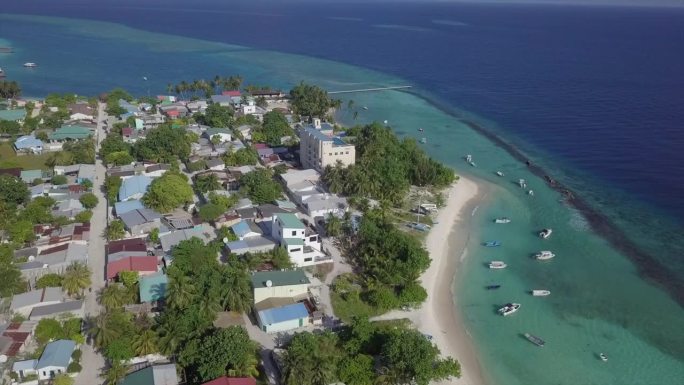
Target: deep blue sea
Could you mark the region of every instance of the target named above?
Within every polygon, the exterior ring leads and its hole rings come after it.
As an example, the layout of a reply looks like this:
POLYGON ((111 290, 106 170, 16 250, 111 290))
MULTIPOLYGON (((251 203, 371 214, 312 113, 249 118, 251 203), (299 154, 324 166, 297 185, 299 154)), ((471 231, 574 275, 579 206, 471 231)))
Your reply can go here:
POLYGON ((429 3, 357 3, 277 1, 132 1, 38 0, 3 4, 0 13, 30 14, 112 22, 160 34, 152 35, 107 24, 0 17, 0 38, 16 45, 17 52, 0 60, 9 77, 20 81, 26 95, 41 96, 53 91, 94 95, 120 85, 138 94, 163 93, 167 83, 211 77, 228 68, 239 69, 250 84, 264 80, 284 88, 303 79, 317 81, 330 90, 372 85, 414 85, 410 93, 363 94, 353 97, 371 108, 362 118, 390 119, 402 134, 417 136, 417 127, 425 127, 428 151, 438 159, 496 185, 495 194, 478 219, 475 233, 502 239, 506 244, 499 256, 526 255, 533 248, 550 247, 566 257, 547 265, 513 262, 505 284, 523 291, 533 284, 544 284, 555 291, 547 302, 524 303, 526 311, 514 320, 521 328, 536 327, 556 346, 550 355, 531 356, 540 366, 520 359, 537 351, 520 351, 519 339, 503 340, 525 330, 492 316, 490 300, 480 289, 490 273, 481 269, 480 255, 472 255, 457 295, 492 382, 499 384, 669 384, 684 376, 684 312, 684 151, 684 8, 669 8, 429 3), (558 202, 563 197, 544 188, 542 179, 529 179, 538 193, 533 202, 491 171, 503 169, 507 175, 534 178, 525 166, 502 151, 513 149, 573 190, 593 210, 588 217, 558 202), (504 233, 486 215, 516 214, 521 226, 504 233), (597 367, 590 350, 611 347, 611 366, 597 367), (553 243, 537 244, 532 230, 554 224, 553 243), (460 126, 467 121, 504 140, 491 142, 460 126), (464 170, 461 155, 473 152, 481 168, 464 170), (272 54, 273 50, 354 65, 350 67, 331 62, 272 54), (20 68, 26 60, 40 63, 34 72, 20 68), (592 233, 596 231, 612 240, 608 242, 592 233), (231 44, 216 46, 199 40, 231 44))

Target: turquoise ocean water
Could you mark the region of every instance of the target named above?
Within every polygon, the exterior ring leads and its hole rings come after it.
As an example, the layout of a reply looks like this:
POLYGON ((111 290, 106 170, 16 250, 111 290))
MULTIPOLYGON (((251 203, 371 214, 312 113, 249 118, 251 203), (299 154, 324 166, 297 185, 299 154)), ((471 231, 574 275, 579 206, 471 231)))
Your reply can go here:
MULTIPOLYGON (((432 156, 491 186, 492 193, 474 214, 469 251, 455 288, 455 297, 474 341, 488 381, 493 384, 676 384, 684 377, 684 311, 665 291, 643 280, 634 265, 603 239, 594 234, 582 214, 563 203, 561 194, 550 189, 542 179, 533 175, 525 165, 462 122, 416 95, 428 95, 418 88, 411 93, 393 91, 353 95, 357 106, 368 106, 368 110, 359 110, 359 123, 385 119, 399 134, 427 138, 426 149, 432 156), (511 301, 522 303, 521 311, 507 318, 495 315, 496 307, 511 301), (544 338, 548 345, 541 350, 520 337, 526 331, 544 338), (530 254, 548 248, 558 255, 549 262, 534 261, 530 254), (508 262, 508 269, 493 272, 483 265, 491 258, 508 262), (535 287, 552 290, 550 297, 536 298, 526 293, 535 287), (522 177, 535 192, 534 198, 525 194, 515 183, 522 177), (553 227, 553 237, 541 241, 535 234, 543 227, 553 227), (491 239, 503 241, 503 247, 493 249, 481 247, 480 242, 491 239), (513 218, 511 225, 495 225, 492 220, 500 215, 513 218), (461 156, 472 153, 479 167, 467 167, 461 156), (495 283, 503 285, 499 291, 486 291, 483 286, 495 283), (605 352, 611 359, 603 364, 595 354, 605 352), (503 179, 493 174, 497 169, 507 174, 503 179)), ((239 73, 250 82, 288 88, 304 79, 332 90, 408 84, 406 80, 339 63, 305 57, 140 31, 114 24, 76 20, 0 15, 0 45, 15 46, 15 54, 0 56, 0 67, 23 84, 26 94, 40 96, 50 92, 76 92, 93 95, 120 85, 139 94, 162 92, 168 82, 239 73), (20 65, 29 60, 40 64, 35 70, 25 70, 20 65)), ((563 176, 552 159, 536 158, 557 176, 563 176)), ((343 111, 340 117, 345 123, 353 123, 349 112, 343 111)), ((598 206, 610 208, 610 202, 598 202, 598 206)), ((469 116, 485 124, 484 118, 469 116)))

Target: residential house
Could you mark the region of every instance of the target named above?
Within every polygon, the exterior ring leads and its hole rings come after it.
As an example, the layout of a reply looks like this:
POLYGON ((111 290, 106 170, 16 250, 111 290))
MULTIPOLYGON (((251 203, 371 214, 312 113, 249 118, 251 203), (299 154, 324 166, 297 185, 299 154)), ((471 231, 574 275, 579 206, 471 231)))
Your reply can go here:
POLYGON ((190 114, 198 113, 204 113, 206 110, 208 106, 207 102, 204 100, 199 100, 195 101, 187 102, 186 106, 190 112, 190 114))
POLYGON ((263 232, 259 226, 253 221, 249 221, 241 220, 241 221, 231 226, 231 229, 236 236, 237 236, 239 240, 243 240, 247 238, 258 237, 263 235, 263 232))
POLYGON ((217 228, 228 227, 233 225, 241 221, 242 220, 239 215, 235 212, 229 212, 223 214, 218 218, 214 221, 215 225, 217 228))
POLYGON ((241 240, 227 243, 226 248, 228 252, 233 254, 240 255, 248 253, 266 252, 274 249, 278 245, 274 241, 268 238, 261 236, 257 236, 255 237, 251 237, 241 240))
POLYGON ((92 134, 90 128, 84 126, 75 125, 71 126, 63 126, 59 128, 52 133, 48 134, 48 140, 56 142, 61 142, 67 140, 80 140, 89 138, 92 134))
POLYGON ((129 201, 117 202, 114 205, 114 209, 115 215, 120 216, 128 212, 135 210, 144 208, 144 206, 140 200, 127 200, 129 201))
POLYGON ((229 377, 223 376, 202 384, 204 385, 256 385, 256 379, 249 377, 229 377))
POLYGON ((42 140, 38 139, 32 134, 31 135, 27 135, 17 138, 14 144, 14 148, 17 154, 42 154, 44 144, 42 140))
POLYGON ((22 123, 26 116, 26 110, 23 108, 16 108, 14 109, 4 109, 0 110, 0 120, 14 121, 22 123))
POLYGON ((249 125, 240 125, 242 126, 238 126, 235 130, 240 133, 243 139, 247 140, 251 140, 251 135, 252 127, 249 125))
POLYGON ((136 120, 136 129, 139 131, 145 131, 153 129, 166 122, 166 117, 161 114, 157 113, 155 114, 146 114, 139 116, 136 120))
POLYGON ((169 252, 175 246, 181 242, 196 237, 201 240, 205 244, 209 244, 207 243, 216 237, 215 233, 212 227, 208 223, 203 223, 190 229, 170 231, 165 233, 160 233, 159 237, 162 248, 165 252, 169 252))
POLYGON ((271 222, 274 215, 279 214, 284 214, 293 213, 297 210, 284 208, 268 203, 270 204, 264 204, 257 206, 258 217, 260 221, 271 222))
POLYGON ((76 183, 79 184, 86 180, 93 182, 95 181, 95 165, 91 164, 74 164, 76 165, 60 166, 55 166, 54 171, 55 175, 71 175, 76 177, 76 183))
POLYGON ((38 321, 45 318, 61 318, 66 316, 71 317, 83 318, 85 316, 84 309, 84 300, 66 300, 68 301, 34 308, 29 316, 29 320, 38 321))
POLYGON ((203 136, 211 141, 212 138, 216 136, 218 137, 221 143, 225 142, 229 142, 233 139, 230 130, 227 128, 217 128, 211 127, 204 131, 203 136))
POLYGON ((160 163, 152 164, 145 166, 144 170, 143 175, 153 178, 159 177, 171 169, 170 164, 160 163))
POLYGON ((175 103, 170 105, 160 106, 159 109, 164 116, 165 114, 168 118, 173 119, 182 118, 188 116, 189 112, 186 106, 180 103, 175 103))
POLYGON ((242 103, 241 108, 242 106, 242 113, 245 115, 255 114, 257 111, 257 106, 256 106, 254 98, 250 97, 247 97, 245 103, 242 103))
POLYGON ((346 198, 338 196, 334 194, 326 194, 321 196, 315 196, 310 199, 305 201, 304 204, 305 210, 308 215, 313 218, 318 217, 326 217, 329 215, 341 216, 350 208, 346 198))
POLYGON ((15 362, 12 369, 13 372, 17 373, 20 378, 25 378, 27 375, 34 374, 38 375, 39 380, 50 380, 56 377, 58 374, 67 373, 67 369, 72 360, 72 355, 76 348, 76 342, 71 340, 58 340, 50 342, 46 345, 39 359, 28 360, 15 362))
POLYGON ((2 333, 0 336, 0 356, 9 357, 14 357, 19 353, 23 352, 26 345, 30 343, 33 332, 37 325, 37 322, 33 321, 24 321, 22 322, 14 322, 1 326, 0 329, 2 333))
POLYGON ((259 97, 263 97, 267 99, 280 99, 285 98, 286 94, 279 90, 255 90, 251 92, 251 95, 256 98, 259 97))
POLYGON ((152 181, 152 178, 145 175, 136 175, 122 181, 121 186, 119 190, 118 197, 119 201, 124 201, 133 199, 135 200, 139 199, 143 197, 152 181))
POLYGON ((48 244, 50 248, 67 242, 78 241, 84 241, 78 243, 83 243, 89 239, 90 223, 71 223, 54 229, 49 228, 44 230, 42 233, 34 226, 34 231, 39 237, 35 244, 42 247, 48 244))
POLYGON ((348 166, 355 163, 355 149, 354 145, 346 143, 339 137, 333 135, 332 128, 323 129, 320 119, 314 119, 314 125, 306 127, 300 130, 300 161, 303 168, 312 168, 322 172, 328 166, 334 166, 339 162, 344 166, 348 166))
POLYGON ((70 114, 69 119, 72 120, 87 120, 94 121, 97 115, 97 111, 93 108, 87 103, 74 103, 68 105, 67 108, 70 114))
POLYGON ((212 158, 214 159, 210 159, 206 160, 206 167, 208 170, 217 171, 221 171, 225 169, 225 162, 220 158, 212 158))
POLYGON ((168 276, 162 271, 156 273, 140 277, 139 282, 139 295, 141 303, 153 303, 162 300, 166 297, 166 292, 168 285, 168 276))
POLYGON ((28 184, 32 184, 34 180, 38 179, 42 181, 43 179, 43 175, 44 175, 43 171, 39 169, 34 169, 36 170, 22 170, 20 175, 20 179, 25 183, 28 184))
POLYGON ((56 208, 52 210, 52 214, 54 217, 58 217, 62 216, 72 220, 74 219, 76 215, 85 210, 80 201, 76 199, 67 199, 58 203, 56 208))
POLYGON ((320 174, 317 170, 309 168, 311 169, 297 170, 289 170, 285 173, 281 174, 280 177, 285 184, 288 190, 290 190, 292 186, 296 186, 303 182, 308 182, 309 185, 318 185, 320 178, 320 174))
POLYGON ((284 332, 308 325, 310 317, 309 311, 304 303, 295 303, 261 310, 257 310, 257 317, 259 326, 261 330, 267 333, 273 333, 284 332))
POLYGON ((129 239, 119 240, 110 242, 106 245, 105 250, 108 262, 119 260, 119 259, 131 256, 147 256, 148 254, 147 246, 145 242, 144 238, 133 238, 129 239))
POLYGON ((177 100, 176 96, 172 95, 157 95, 157 100, 163 105, 177 102, 177 100))
POLYGON ((126 229, 131 235, 135 235, 146 234, 150 232, 154 229, 160 229, 162 225, 161 222, 162 215, 153 210, 146 208, 142 208, 140 209, 135 209, 119 215, 119 217, 123 222, 126 229))
POLYGON ((288 213, 274 214, 272 221, 271 235, 281 246, 286 248, 293 264, 299 267, 312 265, 324 262, 330 262, 330 260, 321 250, 321 244, 318 235, 304 225, 295 214, 288 213))
POLYGON ((233 105, 233 101, 231 96, 227 95, 212 95, 211 98, 211 102, 215 104, 218 104, 223 107, 230 107, 233 105))
POLYGON ((28 262, 18 264, 18 267, 24 277, 29 280, 33 280, 38 278, 47 273, 55 273, 59 274, 63 273, 67 266, 74 262, 78 262, 87 263, 88 257, 88 249, 87 245, 76 242, 70 242, 70 243, 48 248, 43 250, 33 259, 29 258, 28 262))
POLYGON ((109 281, 116 278, 120 272, 127 271, 134 271, 138 272, 140 276, 148 275, 156 273, 158 270, 158 258, 153 255, 151 256, 131 256, 112 261, 108 261, 106 268, 106 276, 109 281))
POLYGON ((302 269, 295 269, 293 270, 255 272, 251 276, 251 281, 253 289, 253 299, 255 305, 270 298, 291 298, 295 302, 307 298, 310 281, 302 269))
POLYGON ((126 128, 122 128, 122 135, 123 141, 127 143, 132 143, 130 144, 137 142, 140 137, 141 139, 141 130, 139 130, 129 127, 124 127, 126 128))
POLYGON ((60 303, 64 301, 65 296, 61 288, 57 287, 46 287, 46 288, 34 290, 24 293, 13 295, 10 307, 10 311, 15 314, 19 314, 25 317, 28 317, 34 309, 43 306, 60 303))
POLYGON ((154 365, 146 367, 128 374, 126 376, 120 383, 119 385, 178 385, 179 381, 176 370, 175 364, 170 363, 168 364, 154 365))

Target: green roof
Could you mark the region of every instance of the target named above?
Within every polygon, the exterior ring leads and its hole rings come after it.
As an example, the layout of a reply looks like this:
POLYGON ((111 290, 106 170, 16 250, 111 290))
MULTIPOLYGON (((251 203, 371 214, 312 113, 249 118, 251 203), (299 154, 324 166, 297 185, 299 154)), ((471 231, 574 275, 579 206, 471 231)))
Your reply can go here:
POLYGON ((287 213, 278 213, 276 215, 279 221, 282 222, 284 228, 305 229, 304 225, 295 214, 287 213))
POLYGON ((0 120, 16 121, 19 120, 23 119, 26 115, 26 110, 22 108, 20 109, 4 110, 0 110, 0 120))
POLYGON ((121 383, 121 385, 151 385, 155 384, 154 380, 153 367, 150 366, 127 375, 121 383))
POLYGON ((257 272, 253 273, 251 278, 253 288, 262 288, 267 287, 266 282, 271 280, 272 287, 293 285, 306 284, 311 283, 302 270, 285 270, 283 271, 271 271, 257 272))
POLYGON ((63 126, 58 129, 53 133, 49 134, 48 137, 51 140, 80 139, 84 139, 91 136, 91 131, 88 127, 77 126, 63 126))
POLYGON ((25 182, 29 183, 36 179, 41 179, 43 175, 43 171, 39 169, 35 170, 22 170, 20 176, 21 179, 25 182))
POLYGON ((304 245, 304 241, 302 239, 296 238, 284 238, 283 241, 289 246, 302 246, 304 245))
POLYGON ((213 135, 221 133, 226 134, 230 134, 230 130, 227 128, 223 128, 211 127, 206 130, 207 135, 213 135))

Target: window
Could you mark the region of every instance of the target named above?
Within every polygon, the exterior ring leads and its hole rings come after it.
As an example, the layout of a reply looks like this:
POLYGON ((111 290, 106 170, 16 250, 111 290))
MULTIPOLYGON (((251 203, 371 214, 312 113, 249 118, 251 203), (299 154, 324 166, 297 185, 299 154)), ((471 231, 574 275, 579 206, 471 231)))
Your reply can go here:
POLYGON ((317 241, 317 236, 311 236, 309 239, 310 242, 314 242, 317 241))
POLYGON ((301 250, 301 248, 294 248, 296 249, 291 249, 288 251, 293 252, 300 252, 301 250))
POLYGON ((310 262, 312 261, 312 257, 307 257, 309 258, 305 258, 304 261, 305 262, 310 262))
POLYGON ((294 236, 298 235, 297 234, 296 230, 293 230, 291 235, 294 236))
POLYGON ((334 154, 330 153, 329 152, 329 156, 332 156, 334 154))

